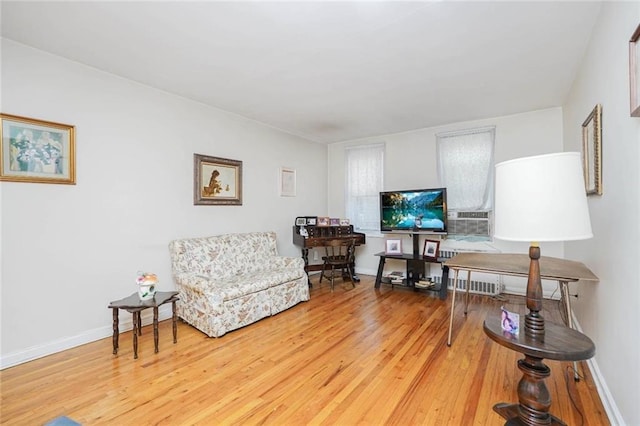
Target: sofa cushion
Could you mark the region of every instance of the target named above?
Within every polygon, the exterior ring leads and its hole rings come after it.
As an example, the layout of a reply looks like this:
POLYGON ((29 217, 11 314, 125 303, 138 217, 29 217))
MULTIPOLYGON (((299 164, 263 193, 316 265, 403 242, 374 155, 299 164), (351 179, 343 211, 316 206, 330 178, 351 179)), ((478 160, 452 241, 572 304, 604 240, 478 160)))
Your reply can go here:
POLYGON ((299 279, 302 275, 298 269, 282 269, 280 270, 264 271, 257 274, 246 274, 228 277, 223 280, 216 278, 210 279, 215 283, 210 287, 221 296, 223 301, 227 301, 256 292, 262 291, 282 283, 299 279))

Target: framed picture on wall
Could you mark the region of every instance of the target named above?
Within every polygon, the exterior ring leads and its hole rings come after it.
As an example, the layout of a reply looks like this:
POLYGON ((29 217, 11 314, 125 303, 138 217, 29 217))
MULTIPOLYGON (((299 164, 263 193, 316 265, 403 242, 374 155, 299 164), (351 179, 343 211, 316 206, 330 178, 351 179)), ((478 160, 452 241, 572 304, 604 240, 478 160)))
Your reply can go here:
POLYGON ((583 163, 583 170, 585 183, 585 187, 587 195, 602 195, 602 128, 601 124, 602 106, 597 104, 582 125, 583 149, 582 155, 583 163))
POLYGON ((40 183, 76 184, 75 170, 75 127, 71 125, 0 113, 1 128, 0 133, 0 180, 5 181, 40 183))
POLYGON ((194 205, 242 205, 242 161, 235 160, 198 154, 194 154, 194 205))
POLYGON ((284 167, 280 167, 279 172, 279 196, 294 197, 296 196, 296 170, 292 168, 284 167))

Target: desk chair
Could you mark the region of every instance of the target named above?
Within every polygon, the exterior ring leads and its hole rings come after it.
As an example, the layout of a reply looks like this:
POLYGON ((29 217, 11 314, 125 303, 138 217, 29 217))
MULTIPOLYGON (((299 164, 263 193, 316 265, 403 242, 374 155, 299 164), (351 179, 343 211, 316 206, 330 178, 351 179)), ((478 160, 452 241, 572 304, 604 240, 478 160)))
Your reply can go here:
POLYGON ((334 282, 336 270, 339 270, 344 281, 345 271, 355 289, 355 283, 353 278, 354 274, 352 267, 354 263, 355 245, 355 239, 347 239, 338 239, 330 240, 325 247, 325 256, 322 257, 323 265, 319 281, 321 283, 327 269, 331 270, 330 280, 331 284, 331 291, 334 291, 334 282))

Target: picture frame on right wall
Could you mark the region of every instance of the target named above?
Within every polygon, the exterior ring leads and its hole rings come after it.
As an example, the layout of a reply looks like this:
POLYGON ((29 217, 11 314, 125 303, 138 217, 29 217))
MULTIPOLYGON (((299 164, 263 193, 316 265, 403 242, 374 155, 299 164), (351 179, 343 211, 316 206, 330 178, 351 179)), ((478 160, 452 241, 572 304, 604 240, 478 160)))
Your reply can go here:
POLYGON ((602 104, 597 104, 582 125, 582 148, 583 169, 585 184, 585 188, 587 195, 602 195, 603 192, 602 183, 602 104))
POLYGON ((640 117, 640 23, 629 40, 629 69, 630 91, 630 115, 633 117, 640 117))

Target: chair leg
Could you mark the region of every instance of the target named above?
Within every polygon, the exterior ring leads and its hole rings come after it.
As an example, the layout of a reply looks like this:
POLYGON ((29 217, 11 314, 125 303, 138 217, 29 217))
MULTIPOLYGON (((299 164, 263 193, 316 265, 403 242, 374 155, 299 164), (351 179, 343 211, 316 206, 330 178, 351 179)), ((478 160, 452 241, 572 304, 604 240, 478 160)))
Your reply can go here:
POLYGON ((353 275, 354 275, 350 265, 347 266, 347 271, 349 275, 349 278, 353 287, 354 289, 355 287, 355 283, 353 279, 353 275))
POLYGON ((331 268, 331 279, 330 277, 331 283, 331 289, 332 293, 334 291, 334 287, 335 271, 335 266, 332 265, 331 268))

